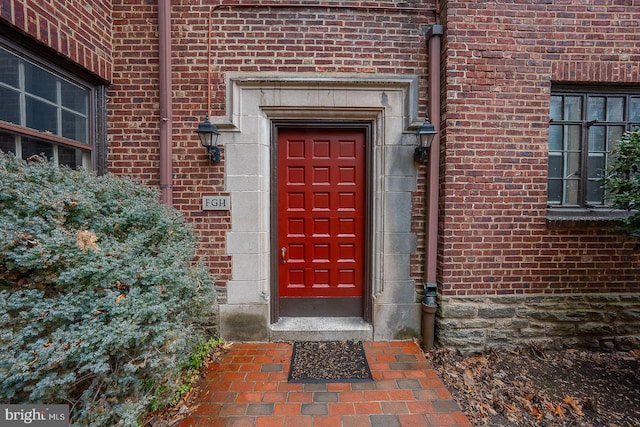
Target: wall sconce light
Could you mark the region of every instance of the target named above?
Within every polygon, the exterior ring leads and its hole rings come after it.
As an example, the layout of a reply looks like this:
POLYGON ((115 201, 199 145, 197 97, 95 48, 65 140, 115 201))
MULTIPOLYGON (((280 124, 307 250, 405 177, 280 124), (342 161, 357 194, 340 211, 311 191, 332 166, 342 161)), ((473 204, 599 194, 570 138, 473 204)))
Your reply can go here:
POLYGON ((416 131, 416 135, 418 144, 414 152, 414 161, 418 163, 427 163, 428 159, 428 155, 429 149, 432 143, 434 138, 437 133, 433 124, 429 120, 426 116, 424 123, 419 126, 416 131))
POLYGON ((203 147, 207 148, 208 152, 208 156, 211 162, 216 163, 220 162, 221 159, 220 150, 217 144, 217 139, 220 134, 216 126, 208 120, 208 116, 204 121, 199 124, 196 131, 203 147))

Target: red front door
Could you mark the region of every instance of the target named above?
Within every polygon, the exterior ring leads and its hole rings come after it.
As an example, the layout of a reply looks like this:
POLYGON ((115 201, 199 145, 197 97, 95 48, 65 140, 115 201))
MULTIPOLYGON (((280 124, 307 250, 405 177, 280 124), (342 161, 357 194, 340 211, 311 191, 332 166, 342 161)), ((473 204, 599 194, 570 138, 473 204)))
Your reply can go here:
POLYGON ((278 236, 280 316, 362 316, 364 273, 365 187, 365 131, 361 129, 281 128, 278 135, 278 236))

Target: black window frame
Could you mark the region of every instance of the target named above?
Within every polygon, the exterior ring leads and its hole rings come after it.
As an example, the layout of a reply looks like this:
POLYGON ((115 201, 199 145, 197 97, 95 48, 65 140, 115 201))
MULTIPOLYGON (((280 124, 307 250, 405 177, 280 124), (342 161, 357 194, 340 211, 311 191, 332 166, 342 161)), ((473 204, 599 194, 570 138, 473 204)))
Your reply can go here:
POLYGON ((65 81, 89 90, 88 121, 88 133, 86 143, 30 128, 24 126, 19 123, 13 123, 0 120, 0 134, 6 142, 8 137, 13 136, 16 141, 42 142, 51 146, 56 146, 68 153, 78 149, 89 154, 90 160, 79 166, 87 166, 98 174, 107 173, 106 97, 106 88, 109 83, 70 60, 54 50, 39 43, 17 31, 12 27, 6 24, 0 23, 0 47, 17 56, 20 60, 28 62, 65 81))
POLYGON ((552 88, 550 96, 550 114, 548 140, 547 213, 548 225, 567 225, 568 221, 577 225, 591 224, 595 225, 622 217, 628 213, 610 208, 607 203, 607 196, 603 189, 597 189, 601 184, 608 165, 608 160, 616 142, 623 133, 640 127, 640 117, 630 117, 631 98, 640 103, 640 87, 636 86, 621 87, 605 86, 561 86, 552 88), (622 120, 611 120, 607 117, 590 117, 589 100, 604 98, 606 111, 606 101, 622 98, 624 102, 622 120), (566 97, 580 98, 580 117, 566 117, 565 103, 566 97), (570 145, 566 136, 569 127, 574 131, 579 130, 579 152, 566 148, 570 145), (577 188, 575 198, 569 200, 564 192, 566 187, 564 183, 571 180, 575 181, 577 188), (562 97, 562 117, 558 117, 554 112, 553 97, 562 97), (575 169, 569 169, 567 157, 574 154, 574 163, 577 163, 576 178, 569 174, 575 169), (603 156, 599 163, 605 166, 597 169, 593 166, 589 168, 590 160, 597 158, 603 156), (602 192, 602 198, 595 202, 589 195, 597 194, 602 192), (603 138, 595 139, 594 134, 596 130, 601 133, 603 138), (554 136, 558 132, 561 137, 560 143, 554 136), (562 170, 558 173, 559 157, 562 170), (589 150, 600 145, 600 149, 589 150), (555 131, 561 126, 561 130, 555 131))

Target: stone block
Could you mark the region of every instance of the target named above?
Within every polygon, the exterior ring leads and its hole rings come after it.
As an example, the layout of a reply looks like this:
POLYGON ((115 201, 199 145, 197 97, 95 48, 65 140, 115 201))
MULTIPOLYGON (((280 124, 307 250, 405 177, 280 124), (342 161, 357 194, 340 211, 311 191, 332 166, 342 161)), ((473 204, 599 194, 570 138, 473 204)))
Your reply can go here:
POLYGON ((486 307, 487 306, 478 308, 478 317, 483 318, 507 318, 514 317, 516 313, 515 307, 494 307, 492 306, 486 307))
POLYGON ((546 311, 542 310, 524 309, 522 310, 518 310, 518 316, 523 317, 528 317, 537 320, 555 322, 572 322, 601 321, 605 320, 602 312, 581 310, 576 311, 554 310, 546 311))
POLYGON ((385 227, 384 231, 387 233, 396 233, 394 232, 406 233, 411 231, 411 213, 412 201, 410 192, 390 192, 385 194, 385 204, 383 222, 384 220, 385 227))
POLYGON ((526 328, 520 329, 520 336, 524 338, 533 338, 545 336, 545 329, 542 327, 529 327, 531 328, 526 328))
POLYGON ((420 337, 421 335, 421 304, 417 303, 412 303, 408 304, 374 304, 374 340, 403 340, 420 337))
POLYGON ((619 313, 618 319, 621 321, 625 321, 640 322, 640 309, 630 309, 628 310, 624 310, 619 313))
POLYGON ((496 323, 494 320, 482 319, 470 319, 468 320, 462 320, 460 323, 460 328, 467 329, 488 329, 496 327, 496 323))
POLYGON ((227 303, 233 305, 258 303, 259 304, 263 304, 266 302, 260 292, 260 282, 256 281, 230 281, 227 286, 227 303))
POLYGON ((575 333, 575 325, 572 323, 551 323, 546 326, 546 333, 550 336, 573 336, 575 333))
POLYGON ((453 329, 457 329, 461 328, 462 322, 462 321, 455 319, 437 319, 437 324, 438 329, 445 330, 453 329))
POLYGON ((384 254, 410 254, 415 252, 416 242, 416 238, 414 233, 389 233, 384 235, 384 254))
POLYGON ((585 323, 581 323, 576 325, 576 332, 578 336, 583 335, 592 335, 605 336, 610 335, 614 333, 614 329, 612 325, 605 324, 601 323, 595 323, 587 322, 585 323))
POLYGON ((227 341, 254 342, 252 341, 263 342, 268 341, 269 337, 269 331, 268 306, 265 304, 260 305, 254 304, 246 304, 242 305, 224 305, 220 306, 220 326, 221 338, 227 341))
POLYGON ((461 353, 478 352, 482 352, 485 348, 485 340, 484 336, 480 337, 458 337, 454 336, 444 335, 437 334, 438 339, 441 344, 445 347, 452 347, 458 349, 461 353))
MULTIPOLYGON (((415 191, 416 185, 416 176, 387 176, 384 183, 385 187, 385 191, 396 191, 400 192, 407 191, 415 191)), ((410 153, 413 154, 413 148, 410 153)))
POLYGON ((376 303, 401 303, 405 304, 410 303, 414 303, 417 301, 415 283, 414 281, 401 281, 397 282, 385 282, 384 290, 376 299, 376 303))
POLYGON ((485 331, 483 330, 452 329, 439 329, 437 334, 440 338, 445 336, 449 339, 468 339, 471 341, 481 339, 483 342, 485 338, 485 331))
POLYGON ((627 351, 640 348, 640 335, 634 335, 632 336, 625 336, 614 338, 614 345, 617 350, 622 351, 627 351))
POLYGON ((594 337, 589 337, 583 336, 585 337, 579 337, 577 338, 576 347, 589 349, 592 350, 599 350, 600 348, 600 342, 598 338, 594 337))
POLYGON ((451 302, 443 301, 440 305, 441 315, 443 318, 452 319, 467 319, 476 317, 478 312, 477 306, 473 305, 465 304, 452 304, 451 302))
POLYGON ((640 335, 640 322, 622 323, 616 322, 614 325, 617 334, 622 335, 640 335))
POLYGON ((531 323, 528 319, 514 318, 510 318, 512 319, 501 320, 496 323, 496 327, 506 329, 517 330, 529 327, 531 323))
POLYGON ((410 254, 385 254, 383 262, 385 287, 387 282, 396 282, 410 280, 410 254))
POLYGON ((514 331, 495 329, 489 329, 486 334, 487 342, 494 342, 498 341, 505 342, 512 342, 514 338, 514 331))

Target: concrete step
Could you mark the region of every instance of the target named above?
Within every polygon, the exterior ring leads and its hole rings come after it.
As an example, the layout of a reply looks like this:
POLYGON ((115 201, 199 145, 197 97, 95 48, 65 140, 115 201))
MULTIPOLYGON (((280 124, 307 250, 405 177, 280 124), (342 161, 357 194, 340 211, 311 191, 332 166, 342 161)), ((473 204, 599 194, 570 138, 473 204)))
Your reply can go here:
POLYGON ((373 340, 373 330, 372 325, 357 317, 283 317, 276 323, 271 325, 270 334, 270 341, 276 342, 283 341, 287 342, 300 341, 369 341, 373 340))

